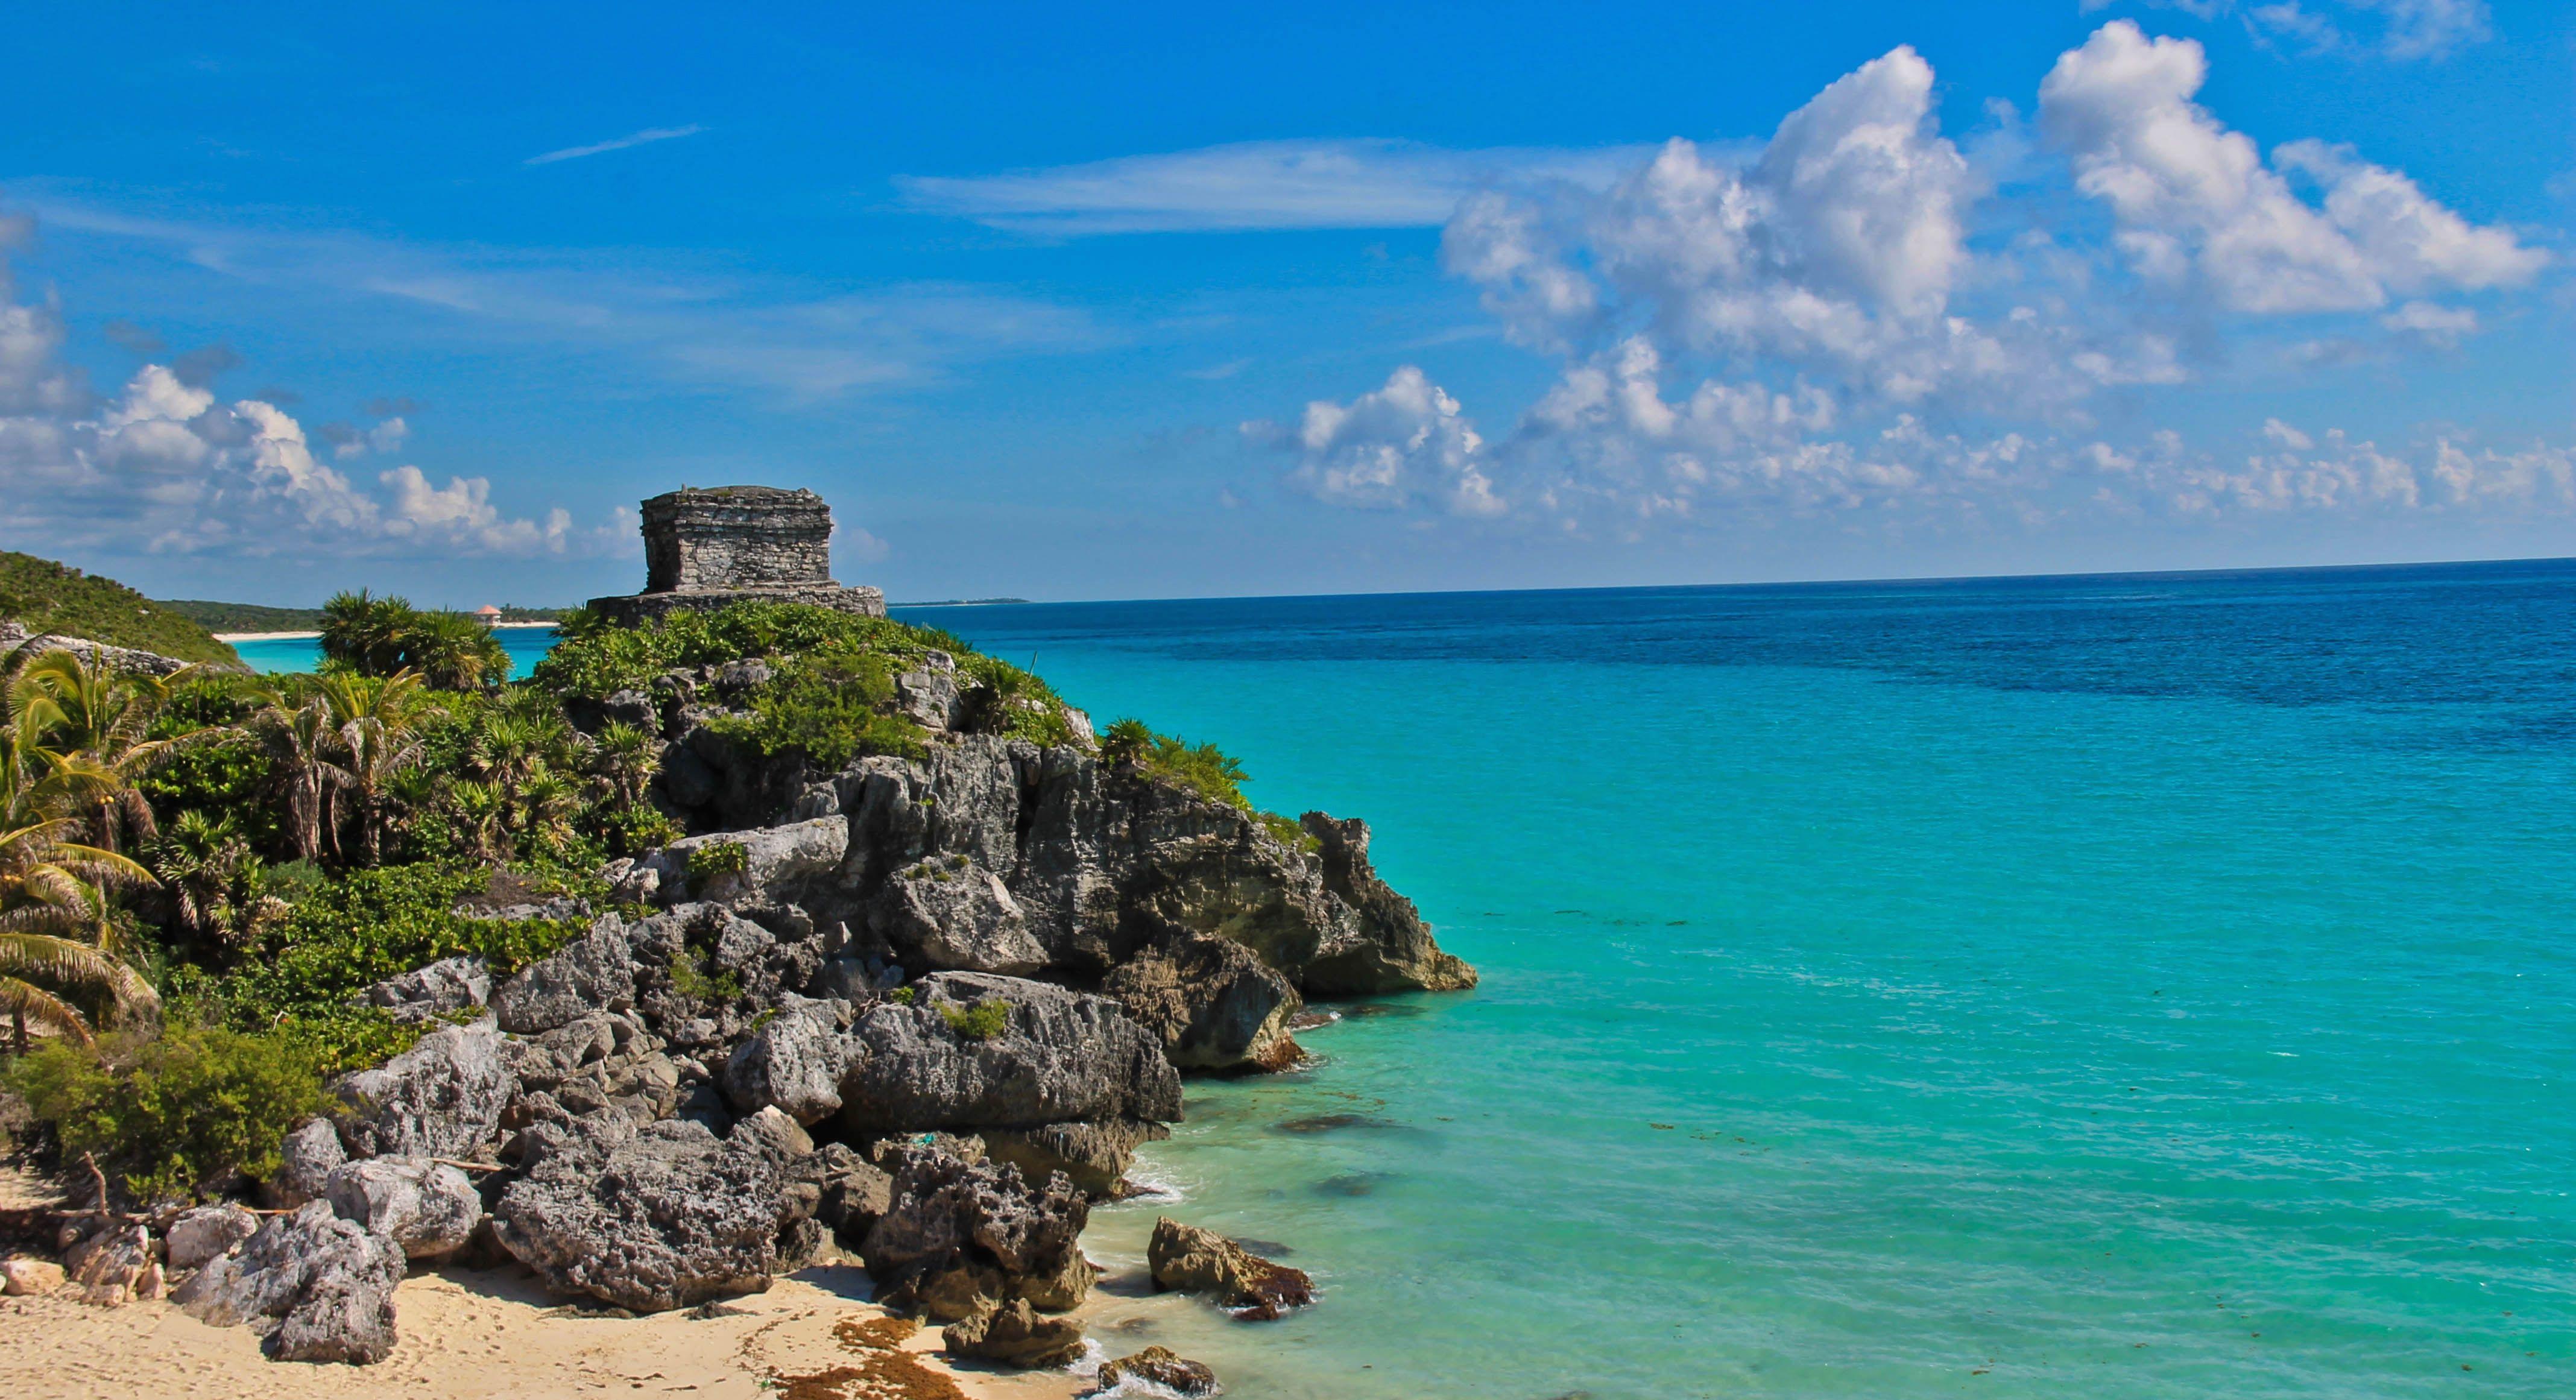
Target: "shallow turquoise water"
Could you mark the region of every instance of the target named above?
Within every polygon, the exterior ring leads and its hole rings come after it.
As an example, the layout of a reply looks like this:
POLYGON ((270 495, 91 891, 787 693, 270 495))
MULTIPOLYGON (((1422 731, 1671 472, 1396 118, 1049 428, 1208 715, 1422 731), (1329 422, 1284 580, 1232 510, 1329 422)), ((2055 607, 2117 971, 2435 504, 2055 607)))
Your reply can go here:
POLYGON ((1181 1194, 1096 1216, 1094 1253, 1131 1265, 1156 1211, 1289 1247, 1325 1287, 1323 1304, 1278 1325, 1233 1324, 1181 1299, 1118 1301, 1102 1320, 1112 1351, 1155 1339, 1211 1361, 1239 1396, 2564 1396, 2576 1393, 2576 938, 2576 567, 2560 564, 2149 579, 955 609, 915 615, 1040 670, 1101 720, 1131 712, 1243 756, 1264 805, 1368 816, 1381 869, 1485 975, 1474 994, 1396 999, 1308 1037, 1323 1063, 1292 1077, 1193 1084, 1189 1120, 1146 1163, 1181 1194))
MULTIPOLYGON (((253 671, 264 673, 304 673, 316 670, 321 658, 318 638, 301 637, 267 639, 232 643, 236 652, 253 671)), ((552 647, 558 635, 553 627, 510 627, 494 629, 512 663, 511 678, 524 678, 536 662, 552 647)))

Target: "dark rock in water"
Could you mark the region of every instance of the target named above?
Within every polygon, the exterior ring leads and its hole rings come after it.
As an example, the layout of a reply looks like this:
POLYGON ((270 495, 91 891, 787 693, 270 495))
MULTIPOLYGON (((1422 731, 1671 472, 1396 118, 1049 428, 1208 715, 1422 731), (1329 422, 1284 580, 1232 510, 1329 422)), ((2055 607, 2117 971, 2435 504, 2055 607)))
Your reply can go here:
POLYGON ((1219 1393, 1214 1371, 1204 1363, 1188 1360, 1161 1346, 1149 1346, 1138 1352, 1103 1363, 1091 1395, 1112 1391, 1131 1378, 1193 1400, 1219 1393))
POLYGON ((1378 1176, 1365 1173, 1346 1173, 1327 1178, 1316 1185, 1319 1194, 1348 1197, 1359 1197, 1373 1194, 1379 1182, 1378 1176))
POLYGON ((281 1146, 281 1164, 262 1184, 262 1197, 271 1208, 292 1210, 319 1195, 329 1174, 349 1159, 338 1130, 328 1119, 317 1117, 306 1121, 288 1135, 281 1146))
POLYGON ((174 1294, 174 1301, 203 1322, 218 1326, 249 1325, 267 1332, 262 1349, 274 1360, 367 1364, 382 1360, 396 1344, 394 1291, 406 1272, 403 1251, 392 1241, 338 1215, 327 1202, 317 1200, 270 1219, 231 1253, 213 1259, 174 1294))
POLYGON ((1085 1197, 1061 1174, 1033 1189, 1013 1166, 972 1162, 937 1148, 896 1146, 882 1156, 893 1177, 891 1204, 867 1234, 861 1252, 870 1272, 884 1288, 881 1298, 894 1306, 916 1308, 944 1321, 968 1316, 979 1304, 1022 1299, 1047 1312, 1071 1309, 1087 1295, 1097 1271, 1080 1253, 1078 1238, 1089 1214, 1085 1197))
POLYGON ((344 1165, 327 1178, 323 1194, 338 1215, 394 1242, 409 1259, 443 1259, 464 1247, 483 1218, 483 1202, 472 1182, 459 1169, 421 1159, 379 1158, 344 1165))
POLYGON ((1383 1122, 1365 1115, 1350 1113, 1338 1113, 1303 1117, 1284 1121, 1276 1125, 1279 1131, 1294 1134, 1316 1134, 1365 1125, 1386 1126, 1383 1122))
POLYGON ((1076 1122, 1051 1124, 1029 1129, 986 1129, 981 1135, 992 1158, 1019 1167, 1027 1180, 1043 1180, 1057 1171, 1066 1175, 1077 1188, 1098 1201, 1113 1198, 1139 1144, 1169 1138, 1169 1130, 1160 1124, 1133 1120, 1114 1120, 1107 1122, 1076 1122))
POLYGON ((1156 1039, 1126 1016, 1116 1002, 1049 984, 973 973, 940 973, 915 983, 916 1005, 878 1003, 860 1014, 851 1033, 864 1050, 841 1085, 842 1122, 855 1133, 1041 1125, 1077 1120, 1176 1120, 1181 1112, 1179 1080, 1156 1039), (996 999, 1007 1006, 1003 1026, 987 1039, 975 1039, 951 1024, 948 1015, 996 999))
POLYGON ((1246 1321, 1275 1320, 1287 1310, 1314 1302, 1310 1278, 1301 1271, 1258 1257, 1224 1236, 1159 1217, 1149 1243, 1149 1265, 1157 1289, 1202 1294, 1246 1321))
POLYGON ((419 969, 374 984, 363 995, 364 1003, 384 1009, 398 1021, 423 1022, 487 1003, 492 986, 488 967, 480 956, 462 955, 437 961, 419 969))
POLYGON ((353 1155, 475 1158, 494 1137, 516 1086, 502 1056, 502 1042, 491 1019, 434 1031, 381 1067, 344 1075, 332 1086, 345 1107, 340 1134, 353 1155))
POLYGON ((1071 1320, 1038 1317, 1026 1300, 1014 1298, 1000 1305, 986 1307, 944 1328, 943 1348, 950 1356, 991 1361, 1023 1369, 1061 1367, 1080 1357, 1084 1349, 1082 1328, 1071 1320))
POLYGON ((1220 937, 1194 936, 1146 952, 1113 970, 1101 985, 1104 993, 1119 1000, 1133 1018, 1160 1036, 1170 1062, 1183 1069, 1229 1070, 1286 1068, 1302 1057, 1289 1033, 1288 1020, 1302 1004, 1290 983, 1241 944, 1220 937))
POLYGON ((695 1121, 671 1120, 635 1130, 613 1114, 555 1129, 528 1174, 505 1189, 492 1214, 500 1243, 558 1293, 583 1294, 638 1312, 655 1312, 766 1289, 776 1268, 783 1179, 781 1164, 759 1146, 747 1141, 720 1141, 695 1121))

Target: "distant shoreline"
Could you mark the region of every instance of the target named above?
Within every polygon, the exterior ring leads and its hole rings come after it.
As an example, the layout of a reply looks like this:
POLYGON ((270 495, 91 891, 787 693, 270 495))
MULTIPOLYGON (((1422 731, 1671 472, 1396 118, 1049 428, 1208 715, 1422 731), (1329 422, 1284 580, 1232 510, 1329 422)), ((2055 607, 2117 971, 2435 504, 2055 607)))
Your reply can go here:
MULTIPOLYGON (((268 632, 222 632, 210 634, 218 641, 228 644, 243 642, 282 640, 318 640, 322 634, 318 631, 272 631, 268 632)), ((487 624, 494 630, 509 628, 557 627, 559 622, 549 619, 526 621, 509 621, 487 624)))

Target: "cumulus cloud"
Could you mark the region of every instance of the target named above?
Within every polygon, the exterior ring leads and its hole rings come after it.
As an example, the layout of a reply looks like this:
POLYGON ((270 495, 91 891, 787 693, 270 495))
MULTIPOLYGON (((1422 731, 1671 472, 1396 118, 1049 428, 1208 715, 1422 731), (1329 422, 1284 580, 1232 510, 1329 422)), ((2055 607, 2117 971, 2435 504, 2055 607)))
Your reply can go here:
POLYGON ((2149 38, 2131 21, 2103 25, 2083 46, 2061 55, 2040 87, 2040 130, 2073 161, 2077 188, 2110 206, 2118 245, 2140 277, 2161 286, 2204 293, 2226 311, 2265 314, 2377 309, 2394 293, 2515 286, 2529 281, 2548 260, 2505 229, 2473 226, 2430 199, 2405 175, 2358 160, 2348 149, 2305 140, 2281 147, 2268 167, 2251 138, 2229 129, 2194 99, 2206 77, 2206 53, 2191 39, 2149 38), (2296 194, 2284 170, 2306 175, 2326 192, 2322 209, 2296 194))
POLYGON ((1500 514, 1507 506, 1495 496, 1484 468, 1486 445, 1455 399, 1414 366, 1394 370, 1384 386, 1346 403, 1311 401, 1294 430, 1265 422, 1246 423, 1245 433, 1297 451, 1302 461, 1287 478, 1295 487, 1331 504, 1395 510, 1424 502, 1452 514, 1480 518, 1500 514))
MULTIPOLYGON (((0 539, 40 551, 89 550, 219 551, 254 556, 299 552, 350 555, 416 552, 523 555, 626 550, 631 547, 632 521, 620 510, 597 528, 579 528, 560 507, 535 520, 509 517, 491 502, 488 479, 456 477, 437 487, 416 467, 404 465, 379 473, 371 491, 322 460, 301 423, 277 404, 252 397, 223 403, 209 385, 208 359, 186 374, 177 364, 146 363, 114 395, 97 395, 61 362, 62 319, 54 303, 21 304, 12 293, 0 306, 0 539)), ((398 451, 407 430, 393 417, 349 438, 363 451, 398 451)), ((0 292, 9 292, 5 265, 0 262, 0 292)))

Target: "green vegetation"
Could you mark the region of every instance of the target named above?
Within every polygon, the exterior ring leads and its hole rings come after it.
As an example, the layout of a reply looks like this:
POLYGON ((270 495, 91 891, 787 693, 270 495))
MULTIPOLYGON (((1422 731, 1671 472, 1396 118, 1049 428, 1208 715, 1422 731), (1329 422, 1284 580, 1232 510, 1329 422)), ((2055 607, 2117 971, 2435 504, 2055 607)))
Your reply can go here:
POLYGON ((241 663, 231 647, 212 638, 209 629, 168 604, 158 603, 113 580, 86 575, 77 569, 25 554, 0 551, 0 617, 21 621, 32 634, 62 634, 215 666, 238 667, 241 663))
POLYGON ((1129 718, 1114 722, 1102 736, 1102 756, 1111 764, 1188 789, 1206 799, 1248 811, 1253 810, 1239 787, 1248 777, 1240 763, 1210 743, 1191 745, 1176 737, 1156 734, 1140 720, 1129 718))
MULTIPOLYGON (((296 632, 320 631, 326 615, 324 609, 283 607, 204 600, 168 600, 157 605, 182 616, 215 633, 296 632)), ((498 605, 499 621, 512 623, 551 622, 570 609, 528 607, 504 604, 498 605)))
POLYGON ((887 993, 887 1000, 895 1004, 909 1006, 914 1005, 917 995, 916 989, 908 986, 896 988, 887 993))
POLYGON ((706 955, 699 950, 686 948, 670 962, 668 970, 672 989, 675 994, 698 1001, 714 1004, 730 1003, 741 997, 743 990, 739 980, 731 971, 710 973, 706 955))
POLYGON ((1009 1025, 1010 1003, 1000 998, 986 998, 965 1009, 949 1006, 940 1006, 941 1016, 951 1030, 966 1039, 979 1042, 992 1039, 1005 1031, 1009 1025))
POLYGON ((742 873, 748 869, 749 855, 747 845, 733 841, 718 841, 697 847, 689 853, 688 870, 692 883, 702 885, 727 875, 742 873))
POLYGON ((344 670, 368 678, 389 678, 409 670, 434 688, 445 690, 474 690, 497 686, 510 674, 510 658, 490 629, 478 619, 460 612, 418 610, 401 597, 376 598, 364 590, 334 595, 324 606, 320 640, 326 670, 344 670))
POLYGON ((0 1084, 24 1097, 36 1118, 51 1125, 67 1158, 90 1153, 141 1201, 180 1196, 239 1172, 257 1177, 276 1168, 282 1139, 297 1123, 328 1107, 320 1060, 311 1047, 292 1034, 250 1034, 217 1028, 174 1026, 156 1038, 119 1037, 99 1053, 59 1042, 20 1057, 0 1071, 0 1084))

